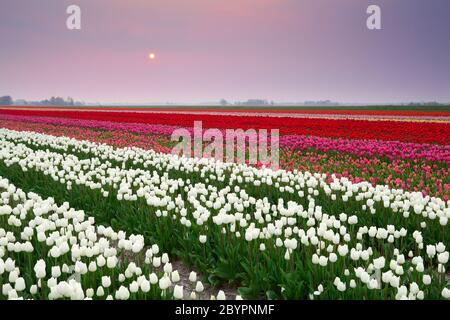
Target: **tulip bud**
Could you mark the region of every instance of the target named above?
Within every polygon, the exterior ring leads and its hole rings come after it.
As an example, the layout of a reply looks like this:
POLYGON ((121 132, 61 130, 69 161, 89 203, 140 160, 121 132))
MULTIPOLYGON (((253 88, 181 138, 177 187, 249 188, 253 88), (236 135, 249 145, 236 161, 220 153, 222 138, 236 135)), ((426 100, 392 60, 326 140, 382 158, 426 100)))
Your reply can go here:
POLYGON ((140 285, 142 292, 147 293, 150 291, 150 282, 146 279, 142 281, 140 285))
POLYGON ((204 244, 205 242, 206 244, 207 239, 206 235, 200 235, 199 238, 200 243, 204 244))
POLYGON ((155 273, 151 273, 153 274, 150 274, 149 279, 151 284, 155 284, 158 283, 158 277, 155 273))
POLYGON ((171 277, 172 282, 178 282, 180 281, 180 277, 178 271, 176 270, 172 272, 171 277))
POLYGON ((102 286, 99 286, 97 289, 96 294, 99 298, 100 297, 104 296, 104 290, 102 286))
POLYGON ((182 299, 184 295, 183 292, 183 286, 177 285, 175 285, 173 293, 173 297, 176 299, 182 299))
POLYGON ((196 293, 197 291, 198 293, 203 292, 204 288, 203 284, 199 281, 197 281, 195 289, 196 293))
POLYGON ((24 279, 21 277, 19 277, 15 282, 15 289, 17 292, 21 292, 21 291, 25 290, 26 287, 24 279))
POLYGON ((445 289, 444 287, 441 293, 442 297, 446 299, 450 299, 450 291, 449 289, 445 287, 445 289))
POLYGON ((432 280, 430 275, 424 274, 422 280, 423 278, 423 283, 426 285, 430 285, 432 280))
POLYGON ((226 300, 226 296, 224 292, 221 290, 220 290, 217 295, 217 300, 226 300))
POLYGON ((189 275, 189 281, 192 282, 196 282, 197 278, 197 276, 196 272, 192 271, 189 275))

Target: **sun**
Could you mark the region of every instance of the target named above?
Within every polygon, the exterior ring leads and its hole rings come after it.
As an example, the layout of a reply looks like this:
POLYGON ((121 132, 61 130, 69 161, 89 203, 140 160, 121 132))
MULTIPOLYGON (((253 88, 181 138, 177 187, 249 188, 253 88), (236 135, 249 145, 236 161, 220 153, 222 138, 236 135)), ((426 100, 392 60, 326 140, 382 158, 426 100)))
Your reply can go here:
POLYGON ((156 54, 152 52, 151 53, 150 52, 148 56, 150 60, 154 60, 156 58, 156 54))

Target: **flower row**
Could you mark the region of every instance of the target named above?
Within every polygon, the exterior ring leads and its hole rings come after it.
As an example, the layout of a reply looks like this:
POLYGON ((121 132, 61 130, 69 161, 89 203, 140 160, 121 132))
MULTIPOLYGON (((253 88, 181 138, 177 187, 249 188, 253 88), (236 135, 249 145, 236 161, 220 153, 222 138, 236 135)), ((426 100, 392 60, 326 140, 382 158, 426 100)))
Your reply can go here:
MULTIPOLYGON (((313 149, 324 152, 330 151, 347 153, 358 156, 371 156, 386 157, 390 159, 423 159, 431 161, 439 161, 450 165, 450 146, 446 145, 438 145, 422 143, 407 143, 395 141, 361 140, 356 139, 334 138, 329 138, 317 136, 293 135, 280 136, 280 147, 288 148, 298 150, 304 150, 313 149)), ((91 128, 113 131, 117 130, 127 132, 133 132, 139 134, 149 134, 170 136, 175 129, 179 128, 178 126, 155 124, 150 124, 105 121, 97 120, 79 120, 68 118, 4 115, 0 114, 0 119, 12 121, 18 121, 56 125, 67 126, 91 128)), ((187 125, 187 130, 192 131, 193 122, 187 125)))
POLYGON ((306 135, 321 136, 334 138, 362 139, 424 143, 434 143, 447 145, 450 134, 450 123, 445 122, 441 123, 415 122, 351 120, 341 119, 336 120, 326 119, 317 119, 282 117, 268 117, 225 115, 218 115, 171 113, 148 113, 125 111, 118 112, 98 111, 74 111, 42 110, 0 110, 0 114, 7 115, 56 117, 90 121, 95 120, 123 123, 163 125, 175 127, 191 127, 195 121, 202 121, 205 128, 229 129, 233 128, 250 129, 279 129, 281 135, 306 135))

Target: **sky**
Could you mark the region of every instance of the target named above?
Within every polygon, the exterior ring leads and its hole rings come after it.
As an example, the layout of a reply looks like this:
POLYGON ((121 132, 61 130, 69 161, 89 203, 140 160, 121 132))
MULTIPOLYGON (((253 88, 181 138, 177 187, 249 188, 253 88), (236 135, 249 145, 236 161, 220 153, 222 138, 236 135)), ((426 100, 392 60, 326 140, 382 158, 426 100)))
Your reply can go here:
POLYGON ((450 102, 450 0, 140 0, 0 0, 0 95, 10 95, 17 99, 40 100, 56 95, 89 102, 112 103, 156 103, 160 102, 191 103, 214 101, 224 98, 232 101, 260 98, 282 102, 325 100, 352 103, 398 103, 412 101, 427 101, 450 102), (368 30, 366 26, 367 8, 371 4, 380 5, 382 15, 382 30, 368 30), (66 8, 73 3, 81 7, 81 30, 68 30, 66 26, 66 8), (153 61, 147 57, 151 51, 157 56, 153 61))

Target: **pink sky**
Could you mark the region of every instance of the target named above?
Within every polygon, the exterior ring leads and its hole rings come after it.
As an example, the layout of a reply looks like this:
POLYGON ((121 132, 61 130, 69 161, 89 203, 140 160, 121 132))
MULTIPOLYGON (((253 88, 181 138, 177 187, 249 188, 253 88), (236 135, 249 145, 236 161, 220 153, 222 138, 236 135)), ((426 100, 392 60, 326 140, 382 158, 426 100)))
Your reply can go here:
POLYGON ((15 98, 42 99, 55 95, 70 96, 78 100, 94 102, 193 102, 263 98, 279 101, 330 100, 345 102, 392 102, 437 100, 450 102, 450 0, 423 1, 419 0, 377 1, 353 0, 136 0, 74 0, 18 0, 0 2, 0 39, 3 44, 0 51, 0 95, 9 94, 15 98), (383 9, 383 31, 369 31, 365 26, 367 5, 377 2, 383 9), (66 6, 76 4, 82 8, 82 31, 70 31, 65 28, 66 6), (156 52, 157 58, 152 61, 147 58, 149 52, 156 52))

